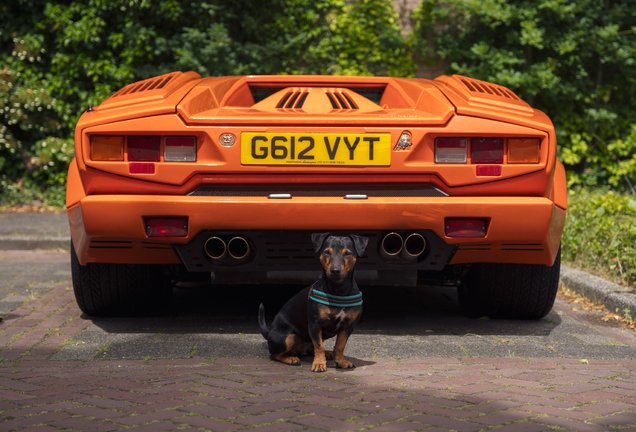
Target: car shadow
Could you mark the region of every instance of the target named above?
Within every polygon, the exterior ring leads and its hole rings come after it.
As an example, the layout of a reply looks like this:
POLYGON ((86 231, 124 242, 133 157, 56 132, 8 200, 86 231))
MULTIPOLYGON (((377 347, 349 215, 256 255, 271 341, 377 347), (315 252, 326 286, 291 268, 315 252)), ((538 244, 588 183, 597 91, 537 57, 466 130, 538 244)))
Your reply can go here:
MULTIPOLYGON (((442 335, 455 336, 548 336, 562 321, 560 316, 553 311, 541 320, 509 320, 471 319, 464 316, 458 304, 456 289, 452 287, 428 286, 413 287, 363 286, 364 312, 355 330, 356 334, 406 336, 417 336, 424 340, 442 335)), ((197 334, 203 333, 260 335, 257 319, 258 306, 263 302, 268 324, 288 299, 305 287, 300 285, 219 285, 201 284, 196 286, 174 288, 173 299, 167 311, 160 316, 103 318, 90 317, 84 314, 82 318, 91 320, 96 326, 109 333, 160 333, 164 335, 197 334)))

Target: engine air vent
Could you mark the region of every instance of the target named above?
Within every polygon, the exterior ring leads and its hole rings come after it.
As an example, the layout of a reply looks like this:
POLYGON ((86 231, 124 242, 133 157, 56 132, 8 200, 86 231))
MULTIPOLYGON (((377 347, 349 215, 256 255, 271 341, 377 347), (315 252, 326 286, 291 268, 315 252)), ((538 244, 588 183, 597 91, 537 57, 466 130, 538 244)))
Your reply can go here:
POLYGON ((504 87, 481 81, 464 77, 461 77, 460 80, 464 84, 466 88, 472 92, 484 93, 497 96, 504 97, 510 99, 517 100, 521 99, 511 91, 504 87))
POLYGON ((124 87, 114 94, 112 97, 116 97, 146 91, 161 89, 167 85, 178 73, 173 73, 164 75, 154 78, 130 84, 124 87))
POLYGON ((325 95, 326 94, 334 110, 335 109, 358 109, 358 108, 349 96, 343 91, 339 91, 325 91, 325 95))

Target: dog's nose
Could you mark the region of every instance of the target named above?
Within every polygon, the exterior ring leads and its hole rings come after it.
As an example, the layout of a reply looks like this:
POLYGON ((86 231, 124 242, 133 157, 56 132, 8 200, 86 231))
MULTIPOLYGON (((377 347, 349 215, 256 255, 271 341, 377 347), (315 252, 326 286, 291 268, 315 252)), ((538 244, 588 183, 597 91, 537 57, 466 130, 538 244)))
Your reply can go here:
POLYGON ((330 270, 333 275, 340 275, 341 271, 341 269, 339 268, 331 268, 330 270))

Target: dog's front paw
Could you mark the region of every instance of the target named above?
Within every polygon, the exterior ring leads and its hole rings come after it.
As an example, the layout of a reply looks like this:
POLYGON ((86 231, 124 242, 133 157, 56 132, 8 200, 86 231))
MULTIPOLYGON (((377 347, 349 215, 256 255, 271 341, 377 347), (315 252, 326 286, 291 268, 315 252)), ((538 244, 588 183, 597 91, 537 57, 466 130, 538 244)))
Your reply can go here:
POLYGON ((351 368, 355 368, 355 365, 352 363, 346 360, 343 359, 335 362, 337 367, 340 368, 347 369, 351 368))
POLYGON ((312 364, 312 369, 310 369, 314 372, 325 372, 327 368, 326 366, 326 362, 320 362, 314 361, 312 364))

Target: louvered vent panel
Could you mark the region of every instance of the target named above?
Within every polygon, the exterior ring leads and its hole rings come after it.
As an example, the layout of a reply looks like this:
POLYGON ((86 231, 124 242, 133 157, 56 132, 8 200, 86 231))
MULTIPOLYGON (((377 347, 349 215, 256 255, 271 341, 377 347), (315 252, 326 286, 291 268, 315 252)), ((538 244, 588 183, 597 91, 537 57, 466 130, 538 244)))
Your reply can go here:
POLYGON ((153 90, 162 88, 169 83, 176 74, 170 74, 155 78, 146 80, 139 82, 133 83, 126 86, 114 94, 113 97, 123 96, 129 94, 153 90))
POLYGON ((301 109, 309 93, 308 91, 294 91, 290 92, 283 96, 275 108, 279 109, 301 109))
POLYGON ((510 99, 517 100, 521 100, 514 93, 504 87, 495 85, 481 81, 473 80, 465 78, 461 78, 461 82, 465 85, 468 90, 472 92, 481 93, 504 97, 510 99))
POLYGON ((336 109, 343 109, 347 110, 352 109, 358 109, 358 108, 349 96, 345 92, 331 91, 327 91, 326 94, 330 101, 333 108, 336 109))

